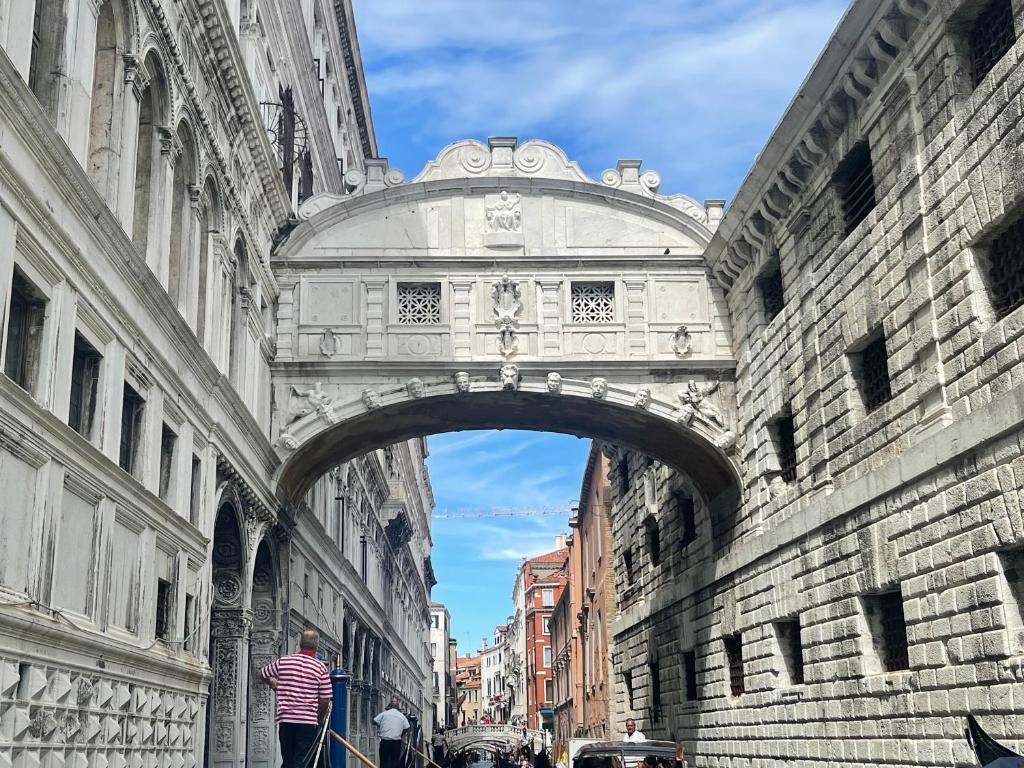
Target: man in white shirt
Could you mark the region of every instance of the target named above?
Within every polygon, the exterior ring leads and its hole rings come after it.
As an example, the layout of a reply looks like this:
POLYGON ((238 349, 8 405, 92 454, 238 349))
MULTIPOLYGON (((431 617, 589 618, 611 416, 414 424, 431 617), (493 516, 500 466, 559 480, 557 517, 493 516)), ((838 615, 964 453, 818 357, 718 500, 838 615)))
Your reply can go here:
POLYGON ((399 711, 397 698, 392 697, 386 709, 374 718, 374 722, 378 727, 380 741, 379 746, 379 768, 398 768, 401 752, 402 737, 405 731, 410 729, 410 723, 403 714, 399 711))
POLYGON ((635 720, 629 717, 625 722, 626 735, 623 740, 627 742, 646 742, 647 740, 644 734, 637 730, 635 720))

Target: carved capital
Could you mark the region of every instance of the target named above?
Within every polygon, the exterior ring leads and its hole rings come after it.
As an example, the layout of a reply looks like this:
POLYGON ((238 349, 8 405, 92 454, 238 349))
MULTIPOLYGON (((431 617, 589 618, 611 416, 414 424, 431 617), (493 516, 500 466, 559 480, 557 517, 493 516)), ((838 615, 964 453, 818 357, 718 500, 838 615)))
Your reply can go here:
POLYGON ((180 141, 171 128, 165 126, 161 126, 157 128, 160 145, 161 155, 165 157, 172 169, 182 153, 182 146, 180 141))
POLYGON ((143 95, 151 79, 150 74, 146 68, 143 61, 136 55, 132 53, 124 53, 122 56, 124 67, 124 80, 126 84, 130 86, 137 101, 141 101, 143 95))

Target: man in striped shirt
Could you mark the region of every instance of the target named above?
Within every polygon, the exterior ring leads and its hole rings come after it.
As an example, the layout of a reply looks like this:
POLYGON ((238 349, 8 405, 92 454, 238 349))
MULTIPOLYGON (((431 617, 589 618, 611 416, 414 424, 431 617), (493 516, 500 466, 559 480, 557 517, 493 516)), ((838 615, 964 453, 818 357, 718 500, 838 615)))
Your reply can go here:
POLYGON ((326 714, 328 704, 332 696, 332 687, 326 665, 316 657, 320 635, 311 629, 302 632, 299 653, 282 657, 265 666, 260 672, 262 678, 276 693, 277 704, 276 711, 283 768, 304 768, 311 764, 315 755, 318 726, 326 714))

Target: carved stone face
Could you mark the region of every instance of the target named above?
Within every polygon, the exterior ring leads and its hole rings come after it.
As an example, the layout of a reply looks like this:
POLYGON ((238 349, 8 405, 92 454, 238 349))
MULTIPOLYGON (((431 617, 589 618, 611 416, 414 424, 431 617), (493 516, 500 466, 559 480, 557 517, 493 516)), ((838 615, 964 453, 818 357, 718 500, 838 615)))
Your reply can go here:
POLYGON ((518 366, 511 364, 507 364, 502 366, 499 372, 500 382, 504 390, 513 390, 518 389, 519 379, 519 373, 518 366))
POLYGON ((547 377, 547 388, 550 393, 560 393, 562 388, 562 378, 560 374, 556 372, 550 372, 547 377))
POLYGON ((460 371, 454 375, 455 384, 458 392, 463 393, 469 392, 470 386, 470 377, 468 372, 460 371))
POLYGON ((646 409, 649 406, 651 398, 651 391, 649 387, 643 386, 636 391, 634 399, 634 406, 642 409, 646 409))
POLYGON ((608 384, 606 379, 601 377, 596 377, 591 380, 591 388, 593 397, 602 399, 606 397, 608 390, 608 384))
POLYGON ((421 398, 424 394, 424 385, 421 379, 417 378, 411 378, 407 384, 407 391, 411 398, 421 398))
POLYGON ((375 391, 371 389, 367 389, 362 392, 362 401, 365 407, 369 410, 373 410, 381 407, 381 399, 379 394, 375 391))

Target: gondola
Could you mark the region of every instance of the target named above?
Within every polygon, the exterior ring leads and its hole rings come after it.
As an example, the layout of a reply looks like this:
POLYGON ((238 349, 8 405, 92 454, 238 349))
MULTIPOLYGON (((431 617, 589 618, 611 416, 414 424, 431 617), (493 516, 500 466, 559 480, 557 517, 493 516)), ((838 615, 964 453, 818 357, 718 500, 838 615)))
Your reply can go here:
POLYGON ((967 725, 965 731, 967 740, 976 754, 979 766, 983 768, 1016 768, 1024 758, 998 742, 986 733, 972 715, 967 715, 967 725))

